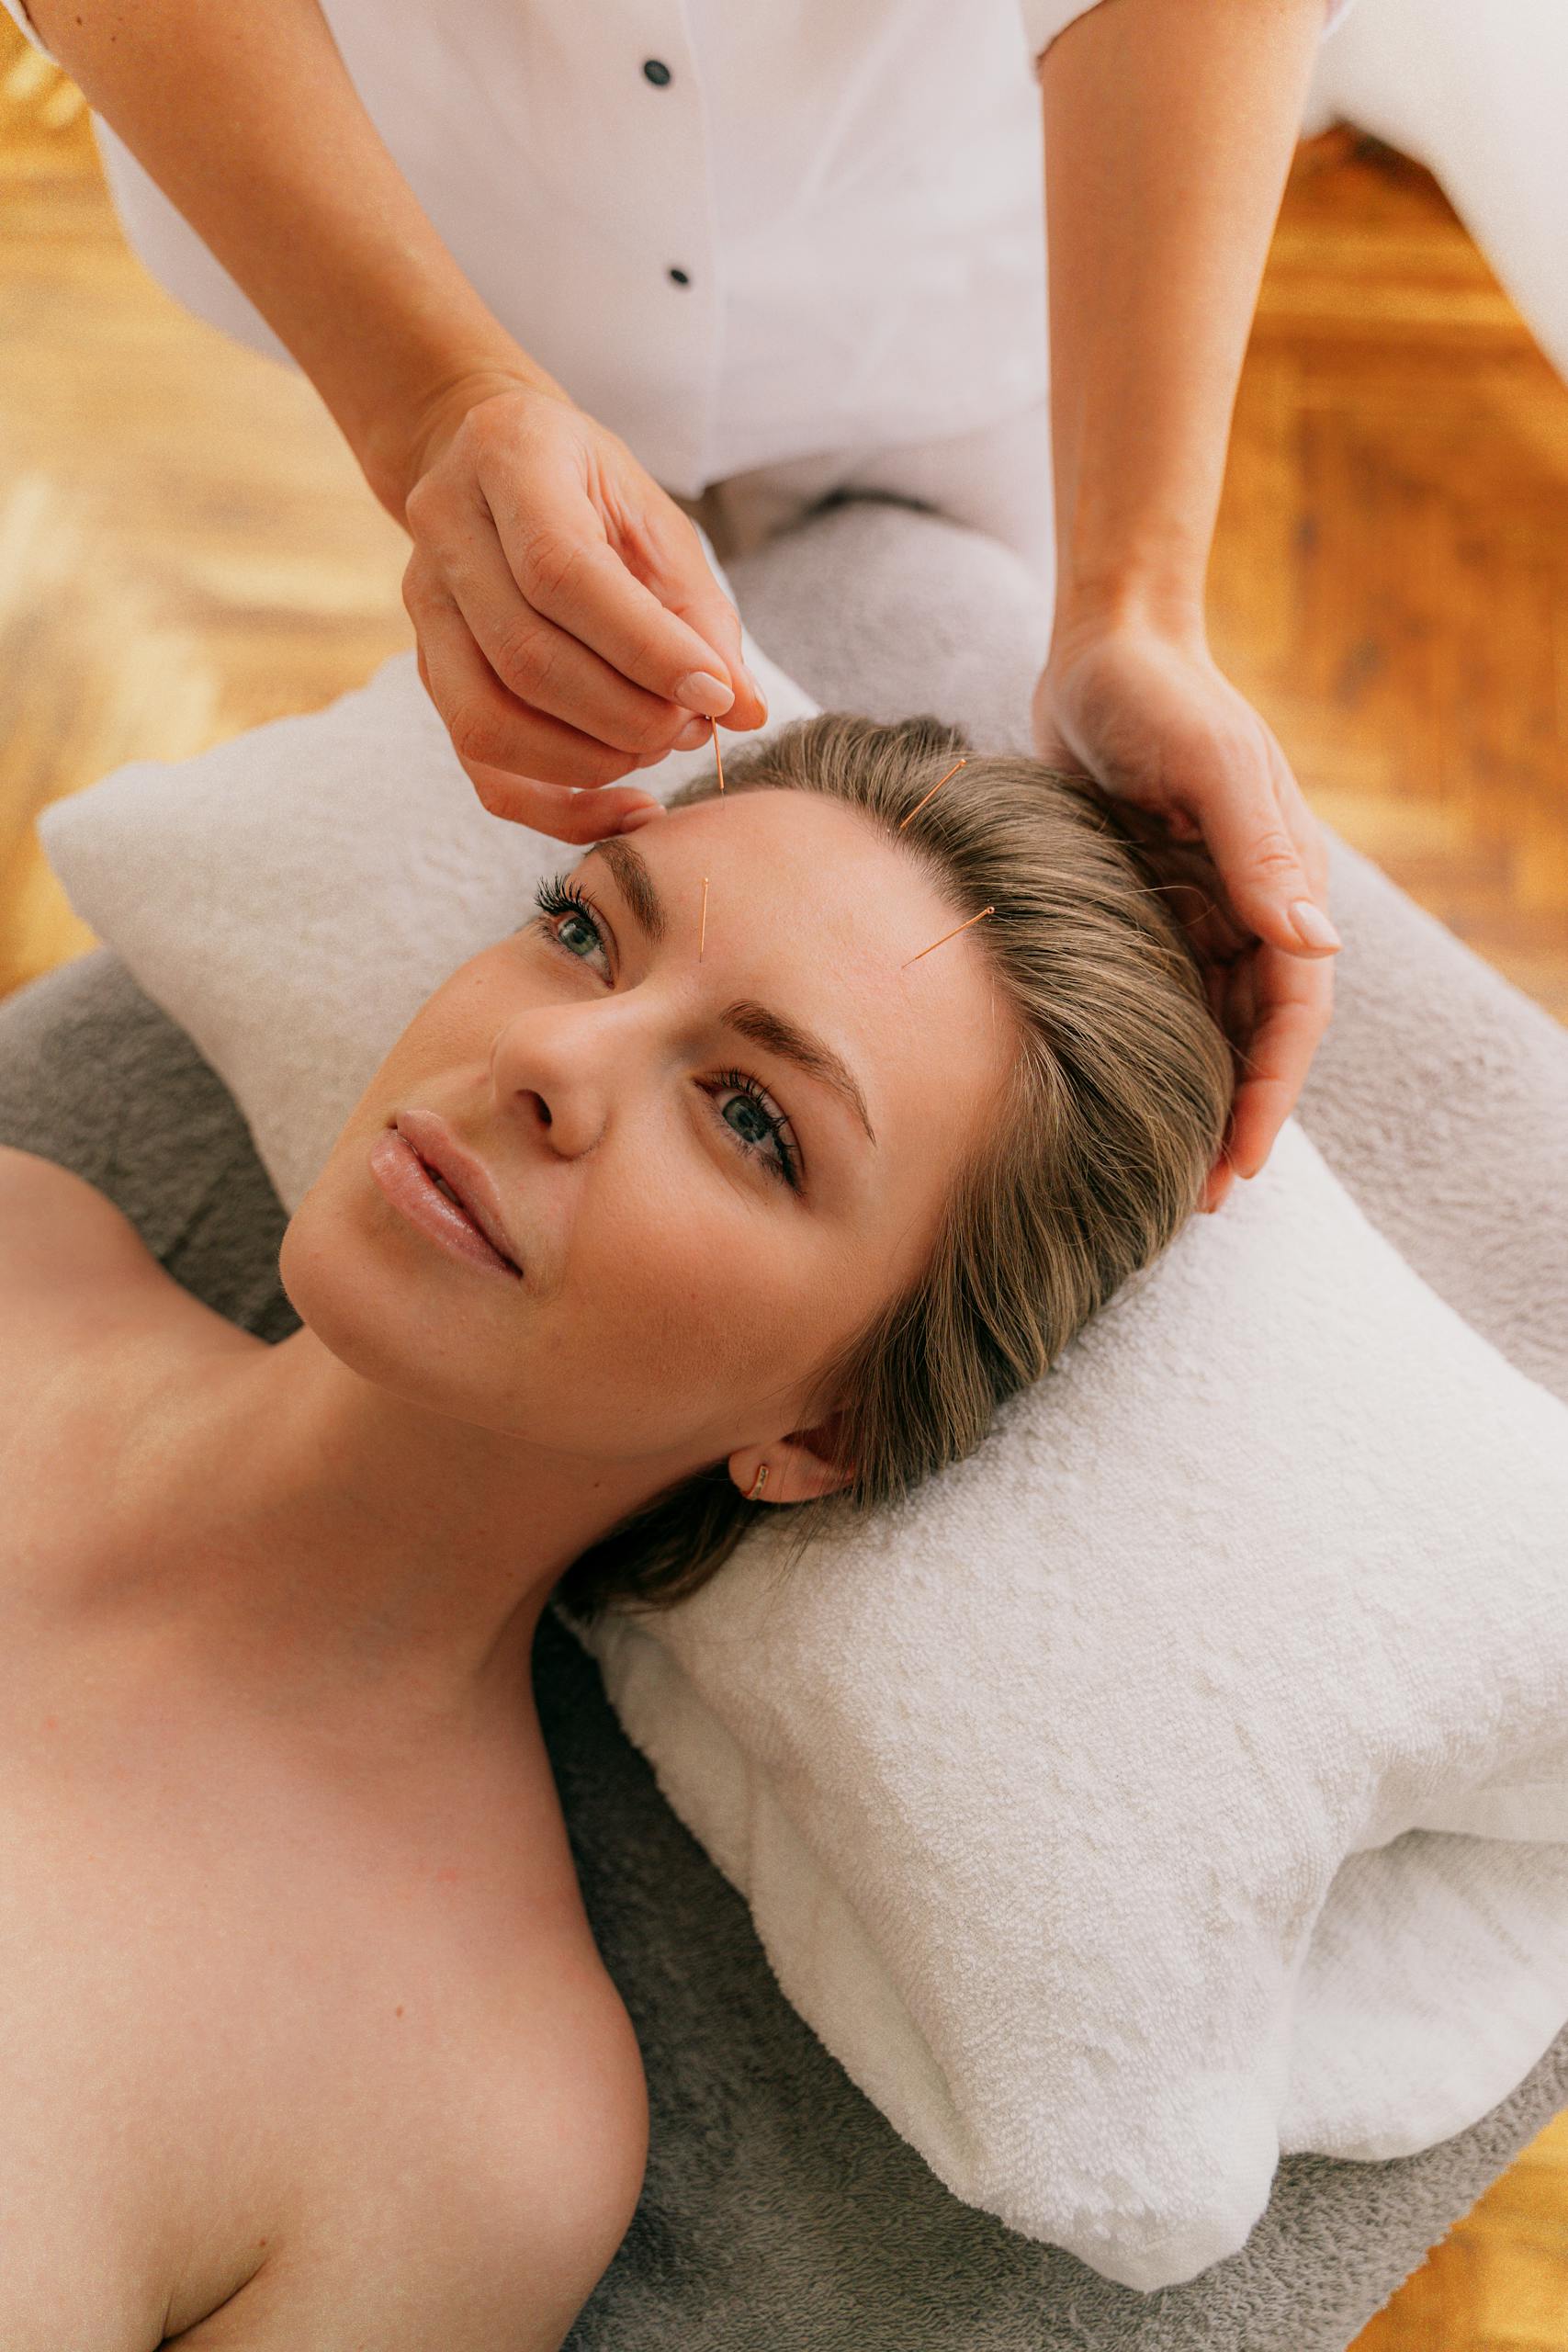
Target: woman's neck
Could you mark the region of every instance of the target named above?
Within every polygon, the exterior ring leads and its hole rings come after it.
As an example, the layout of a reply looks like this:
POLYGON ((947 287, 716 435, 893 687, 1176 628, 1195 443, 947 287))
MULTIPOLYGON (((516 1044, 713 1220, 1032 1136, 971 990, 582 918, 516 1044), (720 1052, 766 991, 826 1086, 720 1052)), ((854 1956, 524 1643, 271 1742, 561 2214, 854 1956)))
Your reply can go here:
POLYGON ((647 1464, 546 1454, 511 1435, 439 1417, 400 1399, 348 1369, 305 1326, 278 1345, 210 1351, 186 1345, 160 1363, 119 1465, 104 1542, 137 1566, 137 1577, 208 1658, 238 1674, 257 1673, 275 1700, 372 1715, 395 1731, 415 1720, 469 1723, 504 1713, 526 1690, 533 1635, 550 1589, 579 1553, 668 1480, 647 1464))

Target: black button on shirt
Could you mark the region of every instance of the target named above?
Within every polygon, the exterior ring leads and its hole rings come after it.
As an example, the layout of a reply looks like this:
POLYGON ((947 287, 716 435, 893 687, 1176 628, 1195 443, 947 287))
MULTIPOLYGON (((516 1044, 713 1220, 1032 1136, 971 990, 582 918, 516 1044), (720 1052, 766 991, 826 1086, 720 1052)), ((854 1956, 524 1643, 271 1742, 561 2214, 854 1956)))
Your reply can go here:
MULTIPOLYGON (((648 59, 643 65, 643 73, 649 83, 657 86, 664 86, 670 84, 671 77, 671 68, 659 59, 648 59)), ((690 284, 689 273, 679 267, 671 266, 667 273, 671 282, 682 286, 690 284)))

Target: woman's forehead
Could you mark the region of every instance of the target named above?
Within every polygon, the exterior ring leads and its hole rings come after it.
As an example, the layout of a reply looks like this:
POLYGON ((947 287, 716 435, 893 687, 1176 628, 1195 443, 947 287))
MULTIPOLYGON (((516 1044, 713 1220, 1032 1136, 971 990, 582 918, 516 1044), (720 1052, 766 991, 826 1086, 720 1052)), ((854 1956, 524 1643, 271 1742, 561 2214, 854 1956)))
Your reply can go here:
POLYGON ((966 1102, 988 1100, 1010 1063, 1015 1042, 978 924, 934 947, 968 913, 941 890, 930 865, 850 805, 807 792, 752 791, 692 805, 638 830, 637 842, 660 895, 671 902, 671 945, 683 937, 690 953, 701 927, 703 961, 720 988, 743 979, 750 994, 773 992, 782 1012, 830 1034, 847 1060, 858 1064, 868 1098, 880 1096, 896 1126, 898 1104, 929 1125, 936 1099, 961 1114, 966 1102))
POLYGON ((940 920, 953 902, 942 893, 929 860, 905 846, 854 805, 807 791, 753 790, 718 796, 669 812, 667 818, 639 829, 637 840, 657 875, 665 871, 689 887, 697 874, 707 877, 709 922, 720 914, 722 889, 733 884, 760 930, 765 918, 770 933, 818 944, 829 934, 841 945, 863 940, 891 949, 913 921, 922 946, 936 934, 923 925, 940 920))

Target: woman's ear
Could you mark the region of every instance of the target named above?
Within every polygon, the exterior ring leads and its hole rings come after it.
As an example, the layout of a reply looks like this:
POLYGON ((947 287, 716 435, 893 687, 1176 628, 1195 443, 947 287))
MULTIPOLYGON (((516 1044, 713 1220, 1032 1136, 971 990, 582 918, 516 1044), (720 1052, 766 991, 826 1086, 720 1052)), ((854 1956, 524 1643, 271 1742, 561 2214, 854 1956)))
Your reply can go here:
POLYGON ((773 1441, 762 1449, 741 1449, 729 1458, 730 1476, 742 1492, 750 1495, 764 1464, 768 1474, 757 1500, 763 1502, 793 1502, 818 1498, 849 1485, 854 1467, 840 1468, 832 1457, 839 1417, 835 1416, 818 1427, 773 1441))

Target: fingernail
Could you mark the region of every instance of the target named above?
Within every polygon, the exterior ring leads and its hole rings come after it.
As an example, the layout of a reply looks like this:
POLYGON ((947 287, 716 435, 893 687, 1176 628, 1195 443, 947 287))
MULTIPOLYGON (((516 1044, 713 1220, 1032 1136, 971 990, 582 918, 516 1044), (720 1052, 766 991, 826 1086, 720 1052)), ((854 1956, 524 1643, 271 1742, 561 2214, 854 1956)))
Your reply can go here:
POLYGON ((662 805, 659 803, 649 803, 633 809, 621 820, 619 830, 624 832, 637 830, 654 819, 662 817, 666 812, 662 805))
POLYGON ((742 664, 740 673, 744 682, 753 696, 762 707, 765 712, 767 706, 766 696, 759 682, 747 665, 742 664))
POLYGON ((699 671, 686 675, 677 683, 673 698, 682 707, 706 716, 716 717, 728 710, 735 700, 734 693, 727 684, 709 673, 699 671))
POLYGON ((1304 899, 1293 902, 1290 910, 1295 928, 1305 944, 1313 948, 1337 949, 1342 946, 1342 940, 1327 916, 1313 902, 1304 899))
POLYGON ((707 719, 693 718, 673 740, 671 748, 677 750, 692 750, 709 742, 712 739, 712 725, 707 719))

